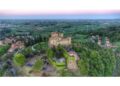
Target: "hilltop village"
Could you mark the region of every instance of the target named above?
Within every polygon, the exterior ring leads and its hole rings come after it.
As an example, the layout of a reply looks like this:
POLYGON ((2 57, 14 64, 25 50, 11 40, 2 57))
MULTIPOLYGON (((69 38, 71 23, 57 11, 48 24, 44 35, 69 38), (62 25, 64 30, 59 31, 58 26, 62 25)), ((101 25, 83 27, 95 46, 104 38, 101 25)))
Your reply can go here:
MULTIPOLYGON (((77 71, 79 71, 78 64, 79 59, 80 61, 80 55, 78 55, 76 51, 72 49, 72 38, 70 37, 64 37, 64 34, 62 33, 56 32, 52 32, 48 40, 48 48, 49 46, 48 55, 47 53, 48 60, 45 60, 46 56, 45 54, 41 54, 44 56, 42 57, 39 56, 40 53, 39 53, 30 57, 33 57, 25 63, 26 65, 25 64, 22 68, 20 67, 16 67, 20 69, 18 70, 20 71, 24 74, 28 76, 36 76, 47 75, 51 75, 51 73, 52 73, 56 75, 55 70, 61 70, 65 69, 70 71, 74 73, 77 71), (34 72, 33 67, 35 65, 39 66, 38 67, 42 64, 43 65, 40 73, 39 68, 36 72, 36 69, 34 72), (41 64, 37 63, 35 63, 41 59, 44 59, 45 63, 41 62, 41 64)), ((25 43, 21 39, 14 37, 8 37, 0 41, 0 46, 5 45, 10 45, 8 51, 7 50, 8 54, 8 55, 16 53, 16 54, 22 51, 25 47, 25 43)), ((96 45, 97 44, 101 47, 107 48, 111 48, 115 46, 112 46, 112 45, 107 37, 106 38, 105 44, 102 44, 102 40, 101 37, 97 36, 92 36, 92 39, 95 43, 96 37, 97 39, 96 45)), ((36 50, 33 45, 32 48, 31 46, 32 51, 36 51, 36 50)), ((21 54, 21 56, 20 59, 22 56, 21 54)), ((19 55, 18 56, 19 58, 19 55)))
POLYGON ((119 45, 120 47, 119 38, 119 31, 118 27, 112 27, 111 25, 117 24, 113 22, 104 21, 73 21, 59 21, 28 21, 24 20, 26 21, 20 21, 16 22, 12 21, 6 22, 4 21, 0 22, 1 24, 2 22, 0 29, 0 76, 111 76, 115 76, 119 75, 119 70, 117 69, 120 69, 119 65, 120 59, 119 60, 120 54, 120 50, 119 45), (102 29, 100 28, 104 26, 108 27, 109 28, 105 28, 105 27, 102 29))

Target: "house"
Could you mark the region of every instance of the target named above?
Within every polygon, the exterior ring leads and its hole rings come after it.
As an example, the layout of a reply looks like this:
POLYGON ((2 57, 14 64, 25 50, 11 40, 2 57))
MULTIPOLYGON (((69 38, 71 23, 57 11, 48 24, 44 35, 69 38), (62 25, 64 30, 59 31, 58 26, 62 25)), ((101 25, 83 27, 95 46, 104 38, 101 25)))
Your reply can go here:
POLYGON ((13 39, 11 38, 7 38, 7 36, 4 40, 4 44, 11 44, 13 39))
POLYGON ((11 44, 17 41, 18 40, 14 37, 6 37, 3 41, 2 39, 3 44, 11 44))
POLYGON ((57 47, 58 45, 67 46, 71 45, 71 37, 67 37, 65 38, 62 33, 54 32, 53 33, 52 31, 51 36, 49 39, 49 47, 57 47))
POLYGON ((11 44, 11 46, 9 50, 7 51, 9 52, 13 52, 17 49, 21 49, 25 47, 24 44, 25 43, 21 41, 17 41, 17 42, 11 44))

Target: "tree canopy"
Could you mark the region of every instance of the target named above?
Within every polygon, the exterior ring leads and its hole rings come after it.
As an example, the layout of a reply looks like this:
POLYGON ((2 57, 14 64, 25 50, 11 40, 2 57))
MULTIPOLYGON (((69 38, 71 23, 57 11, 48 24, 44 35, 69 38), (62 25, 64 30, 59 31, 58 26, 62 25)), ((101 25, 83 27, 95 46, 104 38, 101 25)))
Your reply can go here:
POLYGON ((25 56, 23 54, 19 53, 18 53, 14 55, 13 60, 13 61, 16 66, 23 66, 25 64, 26 60, 25 56))

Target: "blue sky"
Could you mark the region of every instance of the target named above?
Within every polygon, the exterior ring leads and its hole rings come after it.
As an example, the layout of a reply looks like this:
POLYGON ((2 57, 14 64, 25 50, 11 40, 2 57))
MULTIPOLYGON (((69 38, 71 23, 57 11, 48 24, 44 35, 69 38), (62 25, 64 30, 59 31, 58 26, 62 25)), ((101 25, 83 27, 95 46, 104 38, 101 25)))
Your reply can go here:
POLYGON ((10 15, 4 16, 0 16, 0 19, 120 19, 120 14, 84 14, 70 15, 71 14, 66 15, 62 14, 64 15, 60 15, 56 14, 58 15, 21 15, 23 16, 19 15, 14 15, 8 16, 10 15))

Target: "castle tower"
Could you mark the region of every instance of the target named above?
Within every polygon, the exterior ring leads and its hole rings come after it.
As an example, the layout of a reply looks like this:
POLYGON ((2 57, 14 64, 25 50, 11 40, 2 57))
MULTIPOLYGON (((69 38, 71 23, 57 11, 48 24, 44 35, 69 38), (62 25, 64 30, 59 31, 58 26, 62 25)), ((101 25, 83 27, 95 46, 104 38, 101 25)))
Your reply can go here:
POLYGON ((110 47, 111 45, 110 41, 108 37, 106 37, 106 47, 110 47))
POLYGON ((51 35, 51 37, 58 37, 59 35, 59 33, 57 32, 52 32, 51 35))
POLYGON ((4 44, 3 43, 1 39, 0 42, 0 46, 4 44))
POLYGON ((98 45, 101 45, 102 43, 101 37, 98 36, 98 45))

